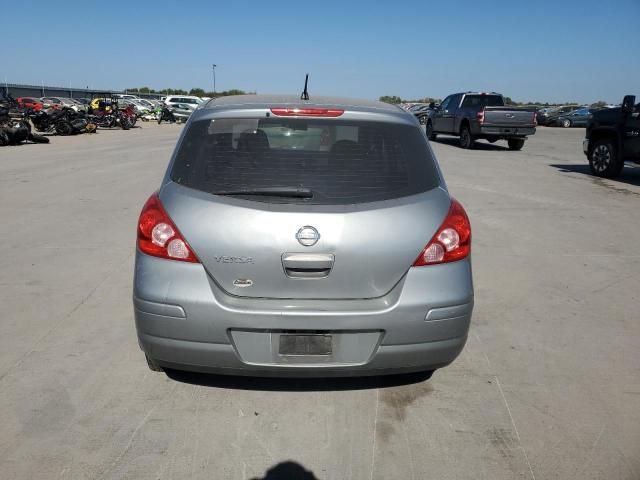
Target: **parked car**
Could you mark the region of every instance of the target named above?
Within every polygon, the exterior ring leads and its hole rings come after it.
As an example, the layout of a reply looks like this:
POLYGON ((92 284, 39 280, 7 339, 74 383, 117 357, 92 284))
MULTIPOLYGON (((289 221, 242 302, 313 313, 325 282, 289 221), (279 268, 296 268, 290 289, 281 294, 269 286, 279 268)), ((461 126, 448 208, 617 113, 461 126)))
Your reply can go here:
POLYGON ((175 96, 167 96, 164 101, 166 105, 171 106, 175 106, 179 104, 185 105, 189 107, 192 111, 196 109, 203 101, 198 97, 194 96, 174 95, 175 96))
POLYGON ((137 102, 149 109, 151 109, 155 108, 155 105, 150 100, 146 99, 139 98, 138 100, 137 98, 137 102))
POLYGON ((43 104, 43 108, 51 108, 56 109, 58 110, 63 108, 64 107, 64 103, 62 101, 59 97, 41 97, 40 100, 43 104))
POLYGON ((148 102, 144 102, 140 99, 132 99, 126 98, 128 99, 120 99, 119 103, 121 106, 128 105, 132 105, 137 115, 153 110, 153 107, 148 102))
POLYGON ((113 97, 119 100, 138 100, 139 98, 138 96, 130 94, 117 94, 113 95, 113 97))
POLYGON ((563 115, 554 117, 551 121, 550 126, 559 126, 567 128, 572 127, 585 127, 589 121, 590 117, 596 110, 585 107, 570 112, 563 115))
POLYGON ((61 102, 64 107, 68 107, 77 112, 86 113, 87 111, 87 106, 79 102, 72 98, 60 97, 61 102))
POLYGON ((429 115, 432 109, 429 104, 417 104, 411 107, 407 110, 412 113, 418 119, 421 124, 426 124, 429 115))
POLYGON ((536 112, 531 109, 506 106, 502 95, 494 93, 464 92, 450 95, 443 100, 440 106, 431 105, 432 109, 427 119, 426 130, 429 140, 435 140, 439 133, 459 136, 461 148, 473 148, 475 141, 479 139, 485 139, 493 143, 498 140, 507 140, 510 150, 520 150, 523 146, 528 135, 536 134, 536 112))
POLYGON ((220 98, 195 111, 181 136, 160 188, 146 202, 139 217, 133 293, 133 301, 138 339, 152 371, 165 367, 232 374, 299 376, 344 376, 433 371, 454 361, 466 342, 473 305, 473 292, 470 255, 471 227, 463 207, 450 196, 423 131, 410 114, 385 103, 321 97, 305 101, 296 97, 249 95, 220 98))
POLYGON ((550 108, 538 113, 537 118, 538 125, 542 125, 547 126, 555 123, 556 117, 564 115, 569 114, 582 107, 577 105, 565 105, 567 106, 554 107, 550 108))
POLYGON ((166 107, 172 112, 174 118, 179 122, 185 122, 191 115, 194 111, 193 107, 189 104, 175 103, 170 104, 162 104, 166 107))
POLYGON ((16 100, 18 106, 25 108, 31 109, 38 112, 43 108, 43 103, 39 100, 32 97, 18 97, 16 100))
POLYGON ((626 95, 621 107, 601 109, 592 114, 587 126, 585 139, 583 143, 583 150, 588 159, 592 174, 600 177, 613 178, 620 174, 626 161, 631 161, 640 164, 640 103, 635 103, 636 97, 632 95, 626 95))

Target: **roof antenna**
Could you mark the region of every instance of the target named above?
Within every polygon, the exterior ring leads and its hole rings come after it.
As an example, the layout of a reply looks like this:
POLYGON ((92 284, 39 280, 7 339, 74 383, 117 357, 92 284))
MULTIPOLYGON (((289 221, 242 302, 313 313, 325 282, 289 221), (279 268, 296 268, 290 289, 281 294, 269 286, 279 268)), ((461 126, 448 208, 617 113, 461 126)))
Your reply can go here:
POLYGON ((308 80, 309 74, 307 73, 306 75, 304 87, 304 91, 302 93, 300 97, 301 100, 309 100, 309 95, 307 90, 308 80))

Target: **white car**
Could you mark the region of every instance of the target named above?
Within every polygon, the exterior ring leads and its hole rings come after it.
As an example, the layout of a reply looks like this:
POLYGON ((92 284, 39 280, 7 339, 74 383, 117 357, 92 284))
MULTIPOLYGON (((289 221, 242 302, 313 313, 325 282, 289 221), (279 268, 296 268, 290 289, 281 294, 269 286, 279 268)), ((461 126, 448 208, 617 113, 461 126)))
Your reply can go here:
POLYGON ((117 99, 125 101, 132 100, 139 100, 139 97, 129 94, 118 94, 113 96, 117 98, 117 99))
POLYGON ((164 103, 168 106, 186 105, 190 110, 194 111, 203 102, 200 98, 196 96, 177 95, 167 96, 164 103))

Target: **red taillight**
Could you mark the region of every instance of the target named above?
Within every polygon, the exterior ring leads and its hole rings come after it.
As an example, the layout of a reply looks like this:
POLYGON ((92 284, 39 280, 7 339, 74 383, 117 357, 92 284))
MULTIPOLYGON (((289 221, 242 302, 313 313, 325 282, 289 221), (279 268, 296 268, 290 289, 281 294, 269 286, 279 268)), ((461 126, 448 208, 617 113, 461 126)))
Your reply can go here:
POLYGON ((476 113, 476 118, 479 123, 482 124, 484 123, 485 114, 484 110, 483 110, 476 113))
POLYGON ((534 112, 533 115, 533 122, 534 126, 537 126, 537 112, 534 112))
POLYGON ((139 250, 146 254, 167 259, 196 263, 200 263, 192 251, 190 247, 168 215, 165 211, 156 192, 146 202, 140 214, 138 223, 137 234, 137 243, 139 250))
POLYGON ((445 219, 439 229, 415 261, 413 266, 420 266, 438 264, 451 262, 463 259, 469 255, 471 250, 471 226, 467 215, 464 209, 460 203, 454 199, 452 199, 449 211, 445 219))
POLYGON ((272 113, 277 116, 292 116, 315 117, 340 117, 345 111, 341 109, 317 108, 271 108, 272 113))

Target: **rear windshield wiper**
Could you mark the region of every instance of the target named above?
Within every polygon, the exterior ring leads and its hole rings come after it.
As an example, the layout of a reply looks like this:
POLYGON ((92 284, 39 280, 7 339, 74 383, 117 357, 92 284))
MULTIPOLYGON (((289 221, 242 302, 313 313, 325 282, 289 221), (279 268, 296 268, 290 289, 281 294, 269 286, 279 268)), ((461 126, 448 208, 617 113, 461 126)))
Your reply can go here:
POLYGON ((313 193, 311 189, 302 187, 257 187, 259 188, 235 189, 223 190, 211 192, 215 195, 231 196, 238 195, 247 195, 270 196, 282 197, 303 198, 313 198, 313 193))

